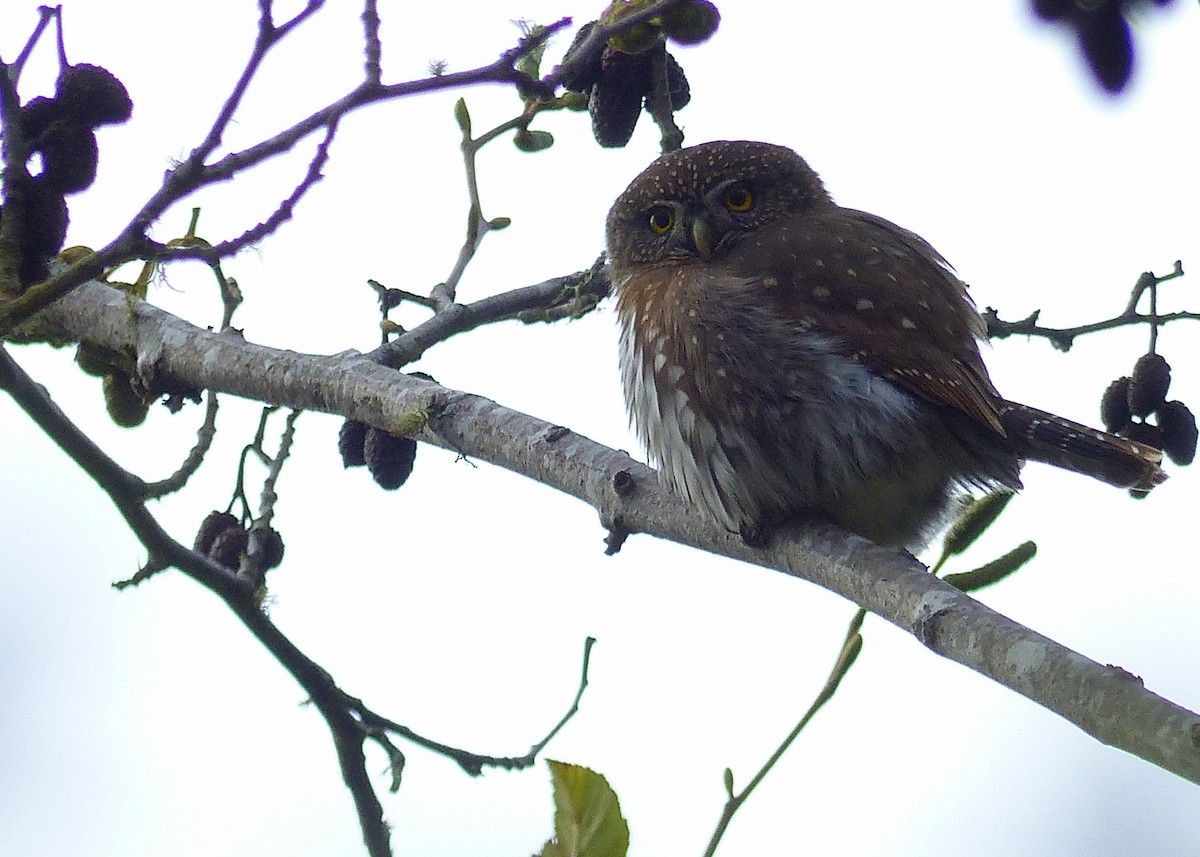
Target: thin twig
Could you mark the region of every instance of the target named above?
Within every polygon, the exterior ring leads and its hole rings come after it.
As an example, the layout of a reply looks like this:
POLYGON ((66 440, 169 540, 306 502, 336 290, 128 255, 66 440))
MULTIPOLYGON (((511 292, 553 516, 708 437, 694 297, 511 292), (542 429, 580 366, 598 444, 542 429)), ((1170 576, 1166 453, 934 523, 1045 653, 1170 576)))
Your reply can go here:
POLYGON ((726 768, 725 779, 727 800, 717 825, 704 853, 704 857, 712 857, 732 818, 816 714, 834 695, 841 681, 855 662, 861 650, 863 640, 860 631, 867 612, 861 608, 852 617, 843 643, 834 666, 826 682, 807 711, 741 792, 734 793, 732 772, 726 768))
POLYGON ((19 83, 19 78, 28 59, 51 19, 61 20, 62 6, 58 5, 53 7, 47 6, 38 7, 39 20, 29 38, 15 61, 7 69, 11 82, 14 87, 19 83))
MULTIPOLYGON (((584 668, 572 707, 547 736, 523 757, 499 757, 472 753, 427 739, 395 722, 370 712, 363 703, 342 691, 327 672, 292 643, 257 606, 254 583, 172 539, 145 507, 145 483, 113 461, 54 404, 44 389, 26 374, 0 345, 0 389, 7 390, 16 402, 105 492, 150 554, 145 573, 174 567, 218 595, 268 652, 292 675, 324 717, 333 737, 344 782, 351 793, 370 855, 390 856, 389 829, 364 764, 363 743, 366 738, 377 739, 371 730, 383 728, 428 749, 447 755, 465 768, 493 766, 506 768, 525 767, 575 712, 586 683, 590 641, 585 645, 584 668)), ((286 434, 276 458, 285 458, 286 434)))
POLYGON ((608 270, 601 256, 592 268, 484 298, 470 304, 455 304, 367 355, 369 359, 392 368, 400 368, 420 358, 429 348, 454 336, 484 325, 507 320, 518 319, 526 322, 555 320, 559 317, 578 317, 593 308, 608 294, 611 287, 608 270), (565 311, 556 315, 557 308, 565 311))
POLYGON ((646 99, 646 109, 660 130, 660 149, 663 154, 679 150, 683 145, 684 134, 675 121, 674 114, 671 104, 668 74, 668 55, 664 45, 660 43, 650 54, 651 71, 651 88, 646 99))
POLYGON ((405 726, 370 710, 361 700, 344 694, 346 707, 356 712, 368 733, 372 734, 377 731, 390 732, 414 744, 453 759, 470 775, 479 776, 485 768, 499 768, 507 770, 519 770, 532 766, 540 753, 578 711, 579 704, 587 687, 591 650, 596 640, 588 636, 585 641, 579 684, 571 705, 551 730, 540 740, 531 746, 530 750, 521 756, 500 756, 486 755, 450 747, 422 736, 405 726))
POLYGON ((206 408, 204 421, 198 430, 196 442, 175 473, 165 479, 145 484, 143 495, 146 499, 156 499, 182 489, 190 478, 200 467, 215 438, 216 428, 215 424, 218 410, 218 395, 210 389, 206 395, 206 408))
MULTIPOLYGON (((261 4, 260 32, 250 57, 206 137, 183 162, 169 172, 159 188, 113 241, 90 257, 80 260, 0 307, 0 338, 13 328, 102 271, 135 259, 165 254, 164 258, 199 258, 212 262, 212 254, 200 247, 165 249, 147 237, 147 231, 167 209, 204 187, 229 180, 242 171, 287 152, 311 134, 328 130, 347 114, 366 105, 420 94, 491 83, 511 84, 522 90, 544 92, 545 86, 514 68, 516 62, 570 22, 566 18, 529 36, 488 65, 456 73, 440 73, 421 79, 384 86, 370 80, 359 83, 353 90, 271 138, 208 165, 207 160, 217 147, 269 49, 321 7, 321 2, 311 2, 283 27, 271 24, 270 3, 261 4)), ((221 253, 231 255, 249 242, 260 240, 290 215, 286 200, 273 217, 234 240, 220 243, 221 253)), ((7 128, 13 126, 19 103, 13 88, 6 78, 0 82, 0 96, 7 128)), ((296 188, 301 194, 315 182, 322 152, 320 148, 308 171, 309 182, 296 188)), ((15 158, 24 169, 18 148, 6 139, 7 167, 11 172, 15 158)), ((18 217, 4 218, 4 235, 17 228, 18 217)), ((298 194, 289 197, 293 205, 298 194)))
POLYGON ((1153 290, 1151 294, 1156 294, 1158 284, 1183 276, 1182 262, 1176 261, 1171 272, 1164 275, 1157 275, 1147 272, 1140 276, 1133 287, 1130 299, 1121 313, 1109 319, 1068 328, 1051 328, 1038 325, 1041 310, 1036 310, 1024 319, 1012 322, 1001 320, 993 307, 986 308, 982 314, 987 326, 988 338, 1000 339, 1015 335, 1035 336, 1047 339, 1057 350, 1068 351, 1079 336, 1133 325, 1148 324, 1154 329, 1169 322, 1181 320, 1200 320, 1200 313, 1185 311, 1163 314, 1158 314, 1156 303, 1152 305, 1149 315, 1140 313, 1136 309, 1144 293, 1153 290))

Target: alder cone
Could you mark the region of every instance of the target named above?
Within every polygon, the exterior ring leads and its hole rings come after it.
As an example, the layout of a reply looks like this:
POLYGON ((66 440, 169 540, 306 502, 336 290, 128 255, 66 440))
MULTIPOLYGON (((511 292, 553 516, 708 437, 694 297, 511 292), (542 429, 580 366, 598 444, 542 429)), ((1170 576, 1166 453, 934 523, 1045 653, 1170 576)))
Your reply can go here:
POLYGON ((1128 395, 1130 380, 1130 376, 1124 376, 1113 381, 1108 387, 1103 395, 1100 408, 1102 424, 1109 432, 1118 432, 1131 422, 1132 414, 1129 404, 1128 395))
POLYGON ((1165 454, 1175 463, 1182 466, 1191 464, 1194 460, 1197 448, 1198 434, 1196 419, 1190 409, 1181 401, 1165 402, 1154 414, 1161 432, 1162 447, 1165 454))
POLYGON ((239 524, 234 526, 229 526, 217 534, 208 552, 208 556, 214 561, 225 568, 236 570, 240 564, 241 556, 247 551, 249 536, 248 532, 239 524))
POLYGON ((416 452, 416 441, 410 438, 397 436, 371 426, 367 433, 364 445, 364 456, 367 467, 376 483, 386 490, 396 490, 406 482, 412 470, 416 452))
POLYGON ((338 446, 344 468, 356 467, 365 465, 364 446, 369 426, 364 423, 346 418, 339 431, 338 446))
POLYGON ((1146 417, 1163 404, 1171 383, 1171 370, 1169 364, 1159 353, 1148 353, 1139 358, 1132 373, 1127 393, 1130 411, 1137 417, 1146 417))
POLYGON ((213 510, 204 520, 198 530, 194 541, 193 548, 196 552, 207 555, 218 535, 225 530, 231 527, 240 527, 240 520, 231 513, 213 510))
POLYGON ((118 78, 105 68, 88 64, 76 64, 65 68, 60 75, 56 87, 56 100, 60 103, 62 112, 80 122, 93 127, 105 124, 116 124, 124 122, 130 118, 132 111, 132 102, 127 90, 118 78))

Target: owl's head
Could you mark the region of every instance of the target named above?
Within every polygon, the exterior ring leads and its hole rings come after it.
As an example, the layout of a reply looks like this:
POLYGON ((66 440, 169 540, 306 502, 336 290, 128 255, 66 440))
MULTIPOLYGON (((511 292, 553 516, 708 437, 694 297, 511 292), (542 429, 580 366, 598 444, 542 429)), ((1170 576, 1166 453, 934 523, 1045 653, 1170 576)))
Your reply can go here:
POLYGON ((650 263, 690 256, 718 260, 731 245, 772 221, 833 204, 818 175, 794 152, 782 146, 746 141, 716 141, 662 155, 637 177, 615 202, 607 219, 608 254, 615 264, 650 263))

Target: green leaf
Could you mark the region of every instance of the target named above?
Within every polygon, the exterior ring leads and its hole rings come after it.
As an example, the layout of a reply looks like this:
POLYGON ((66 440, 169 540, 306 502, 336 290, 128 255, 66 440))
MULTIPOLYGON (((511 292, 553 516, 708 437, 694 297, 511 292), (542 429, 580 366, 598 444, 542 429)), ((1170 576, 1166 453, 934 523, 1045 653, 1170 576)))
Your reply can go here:
POLYGON ((551 773, 555 807, 555 835, 539 853, 539 857, 625 857, 629 843, 628 825, 621 814, 617 797, 603 776, 585 767, 549 759, 548 764, 551 773))
POLYGON ((998 582, 1008 576, 1033 559, 1037 551, 1036 542, 1026 541, 1001 557, 971 571, 947 575, 943 578, 945 582, 965 592, 975 591, 998 582))

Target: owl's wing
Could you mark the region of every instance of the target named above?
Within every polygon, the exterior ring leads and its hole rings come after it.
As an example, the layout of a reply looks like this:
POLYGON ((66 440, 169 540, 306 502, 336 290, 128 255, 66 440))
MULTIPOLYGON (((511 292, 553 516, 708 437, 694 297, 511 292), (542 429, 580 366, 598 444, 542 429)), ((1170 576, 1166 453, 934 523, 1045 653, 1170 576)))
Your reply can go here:
POLYGON ((782 311, 838 338, 848 358, 863 362, 884 377, 923 399, 955 408, 1003 437, 999 408, 1001 400, 982 361, 977 340, 985 335, 985 327, 965 287, 940 254, 916 234, 869 213, 835 207, 780 221, 759 230, 735 249, 729 261, 748 274, 757 269, 763 291, 774 294, 782 311))

